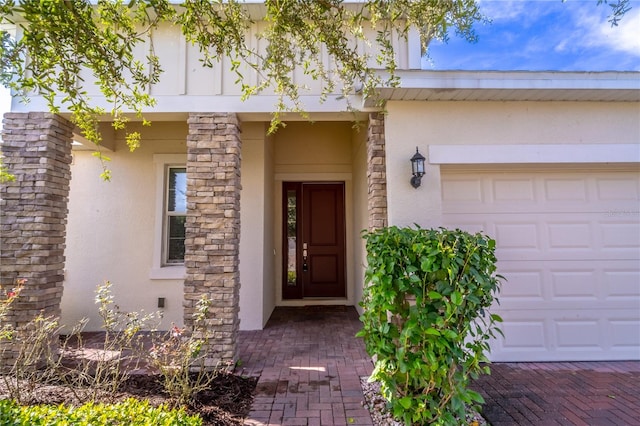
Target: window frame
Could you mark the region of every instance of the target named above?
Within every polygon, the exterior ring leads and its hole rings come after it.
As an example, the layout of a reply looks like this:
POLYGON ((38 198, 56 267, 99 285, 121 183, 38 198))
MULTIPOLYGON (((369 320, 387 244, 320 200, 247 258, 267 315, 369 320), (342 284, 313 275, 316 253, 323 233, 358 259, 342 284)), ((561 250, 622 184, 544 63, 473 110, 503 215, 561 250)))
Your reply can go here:
POLYGON ((166 213, 168 209, 168 170, 173 167, 178 168, 186 168, 187 160, 187 155, 186 154, 155 154, 153 157, 155 168, 155 191, 156 195, 155 210, 155 220, 153 254, 152 263, 149 274, 149 278, 153 280, 180 280, 185 278, 186 274, 186 269, 184 263, 166 263, 168 239, 168 216, 166 213))
MULTIPOLYGON (((187 210, 186 212, 186 202, 184 212, 171 211, 169 208, 169 199, 170 183, 169 181, 171 169, 184 169, 186 174, 186 164, 184 165, 166 165, 164 173, 165 177, 164 181, 163 226, 163 232, 162 239, 163 243, 162 252, 161 266, 165 267, 167 266, 184 265, 184 258, 180 261, 171 261, 169 258, 169 248, 171 236, 170 233, 170 217, 185 217, 186 221, 187 210)), ((185 183, 185 193, 186 191, 186 181, 185 183)))

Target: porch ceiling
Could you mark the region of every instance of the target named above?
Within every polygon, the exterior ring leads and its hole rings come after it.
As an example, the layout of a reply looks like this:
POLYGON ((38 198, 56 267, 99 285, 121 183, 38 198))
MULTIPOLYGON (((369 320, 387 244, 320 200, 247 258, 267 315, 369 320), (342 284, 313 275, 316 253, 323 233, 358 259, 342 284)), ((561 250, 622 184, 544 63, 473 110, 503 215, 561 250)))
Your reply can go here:
MULTIPOLYGON (((400 86, 393 88, 380 86, 379 93, 384 100, 413 101, 597 101, 636 102, 640 101, 640 72, 553 72, 453 71, 403 71, 396 73, 400 79, 400 86)), ((375 105, 375 99, 364 99, 364 105, 370 107, 375 105)), ((384 72, 379 73, 384 79, 384 72)))

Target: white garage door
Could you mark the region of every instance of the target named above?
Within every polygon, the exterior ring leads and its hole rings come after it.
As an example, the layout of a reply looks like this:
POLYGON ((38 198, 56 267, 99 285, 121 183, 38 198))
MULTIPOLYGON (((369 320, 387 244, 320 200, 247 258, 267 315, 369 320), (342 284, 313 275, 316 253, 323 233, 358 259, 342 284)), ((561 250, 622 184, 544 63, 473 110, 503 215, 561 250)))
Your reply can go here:
POLYGON ((598 168, 591 171, 563 168, 537 170, 529 168, 481 170, 442 167, 443 220, 446 227, 459 227, 471 231, 483 231, 496 239, 499 272, 507 278, 499 298, 500 304, 492 309, 504 318, 502 328, 506 337, 493 342, 491 359, 495 361, 535 361, 640 359, 640 173, 637 169, 617 170, 598 168))

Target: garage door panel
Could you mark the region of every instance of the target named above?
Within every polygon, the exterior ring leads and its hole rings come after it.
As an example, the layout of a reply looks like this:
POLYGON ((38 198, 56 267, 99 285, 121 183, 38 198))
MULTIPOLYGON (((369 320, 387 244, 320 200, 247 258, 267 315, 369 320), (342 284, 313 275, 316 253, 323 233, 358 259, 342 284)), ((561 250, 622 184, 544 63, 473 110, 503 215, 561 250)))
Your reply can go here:
POLYGON ((627 212, 638 216, 638 200, 640 196, 640 178, 637 173, 631 172, 616 173, 616 178, 607 173, 572 173, 541 171, 532 174, 514 172, 504 173, 479 172, 472 175, 456 173, 447 174, 442 184, 443 213, 469 213, 490 212, 494 213, 505 212, 540 212, 544 213, 557 212, 594 213, 609 214, 619 212, 627 212), (474 211, 467 210, 472 206, 474 211))
POLYGON ((583 319, 579 320, 558 320, 554 321, 556 346, 558 351, 577 350, 601 351, 603 345, 602 338, 600 335, 602 326, 597 319, 583 319))
POLYGON ((605 265, 603 272, 603 280, 604 286, 607 290, 606 298, 613 300, 622 298, 627 299, 633 299, 640 300, 640 268, 629 265, 630 267, 621 266, 617 269, 614 269, 613 265, 605 265))
POLYGON ((532 205, 536 203, 536 192, 535 183, 532 179, 516 178, 507 179, 505 178, 496 178, 495 180, 489 181, 491 186, 491 192, 488 193, 492 195, 492 199, 487 199, 486 202, 500 203, 516 201, 525 204, 532 205))
POLYGON ((640 359, 640 172, 599 169, 592 172, 547 168, 539 170, 508 171, 500 170, 481 170, 470 172, 442 169, 443 226, 463 229, 472 232, 482 231, 495 238, 497 243, 498 272, 507 279, 492 310, 506 319, 502 327, 506 337, 492 341, 492 359, 503 361, 534 361, 640 359))
POLYGON ((574 213, 522 214, 488 213, 477 212, 472 214, 448 214, 443 220, 444 226, 457 227, 472 232, 483 231, 502 241, 499 248, 522 250, 520 249, 562 250, 570 256, 571 251, 577 251, 580 258, 584 258, 585 249, 597 256, 609 254, 611 259, 626 258, 638 259, 640 252, 640 216, 635 220, 630 218, 613 220, 605 213, 582 213, 579 220, 574 213), (481 221, 478 216, 484 216, 481 221))
POLYGON ((588 181, 581 178, 568 178, 551 178, 543 180, 544 192, 543 197, 544 195, 543 201, 555 202, 553 204, 559 205, 568 204, 585 204, 589 200, 588 193, 588 181))
POLYGON ((608 250, 614 249, 618 250, 623 249, 629 249, 630 253, 639 253, 638 241, 640 238, 640 223, 624 222, 622 223, 605 223, 600 225, 602 244, 603 249, 608 250))
POLYGON ((578 250, 582 252, 591 251, 593 247, 592 223, 585 221, 575 221, 571 222, 561 221, 549 221, 546 225, 548 248, 553 251, 573 251, 578 250))
POLYGON ((635 308, 640 314, 640 269, 637 261, 608 261, 596 260, 588 262, 580 261, 556 261, 543 262, 498 262, 498 272, 507 279, 502 285, 499 297, 503 306, 522 308, 531 308, 531 302, 535 302, 536 309, 544 309, 574 306, 593 309, 635 308))
POLYGON ((505 312, 512 310, 516 310, 524 312, 539 312, 543 313, 553 311, 566 312, 566 318, 569 318, 569 312, 575 311, 576 312, 583 311, 584 315, 593 313, 604 316, 608 315, 608 311, 621 309, 634 310, 638 316, 638 303, 632 300, 627 301, 611 300, 602 301, 594 298, 582 299, 578 298, 558 297, 535 304, 532 309, 532 302, 536 298, 516 297, 505 297, 502 293, 497 297, 499 302, 491 307, 491 312, 501 315, 505 312))
POLYGON ((581 270, 574 270, 550 271, 551 281, 552 300, 567 298, 575 299, 594 301, 598 301, 598 278, 597 271, 591 269, 587 270, 583 269, 581 270))
POLYGON ((601 259, 612 260, 640 258, 640 224, 629 221, 613 223, 611 221, 604 223, 596 219, 603 214, 583 214, 580 220, 575 220, 576 214, 522 214, 510 215, 501 213, 487 214, 479 213, 475 215, 446 215, 442 225, 447 227, 458 228, 471 232, 481 231, 495 238, 499 243, 495 251, 500 260, 552 260, 556 259, 575 260, 586 260, 601 259))
POLYGON ((556 202, 530 202, 532 203, 509 201, 480 203, 455 201, 451 200, 447 201, 443 200, 443 211, 446 215, 453 214, 469 214, 473 215, 478 213, 507 214, 526 214, 530 213, 551 214, 559 213, 574 214, 594 214, 603 218, 619 216, 639 216, 637 202, 615 200, 607 203, 603 200, 598 201, 599 205, 594 205, 590 202, 583 203, 558 201, 556 202))
POLYGON ((486 194, 483 190, 483 182, 475 178, 464 178, 458 177, 458 178, 445 181, 442 182, 443 200, 457 204, 474 204, 486 202, 486 194))
POLYGON ((622 350, 637 350, 640 345, 640 321, 633 319, 621 319, 619 320, 612 320, 608 325, 607 333, 610 338, 612 348, 622 350))
POLYGON ((548 345, 546 341, 547 334, 544 319, 535 320, 533 319, 524 319, 520 320, 513 318, 505 318, 506 314, 502 313, 504 322, 499 326, 508 339, 498 337, 493 341, 491 346, 494 353, 496 348, 500 349, 500 352, 510 352, 515 351, 519 352, 524 350, 531 351, 546 352, 548 345))
MULTIPOLYGON (((473 220, 461 220, 455 224, 455 228, 457 228, 470 233, 482 232, 491 235, 495 235, 494 227, 484 222, 477 221, 473 220)), ((448 226, 447 224, 443 224, 443 226, 448 226)))
POLYGON ((453 226, 477 231, 500 233, 503 240, 502 245, 506 247, 528 247, 533 243, 537 245, 542 244, 542 249, 553 248, 586 248, 590 250, 610 249, 621 250, 629 250, 629 256, 636 257, 639 252, 638 243, 640 236, 640 215, 635 219, 629 218, 625 220, 612 221, 607 213, 586 213, 582 212, 578 220, 575 213, 557 213, 537 214, 533 213, 511 214, 502 213, 478 214, 447 214, 443 221, 446 226, 453 226), (517 239, 527 239, 527 244, 520 244, 517 239))
MULTIPOLYGON (((515 249, 496 246, 496 255, 499 260, 510 261, 527 261, 534 262, 559 260, 570 261, 574 260, 583 261, 609 260, 611 261, 632 259, 632 255, 629 254, 630 250, 616 250, 593 252, 595 251, 582 251, 578 248, 570 250, 566 249, 549 249, 545 251, 538 249, 515 249)), ((500 244, 500 239, 496 234, 487 233, 492 236, 497 240, 497 244, 500 244)))
POLYGON ((538 252, 540 246, 538 225, 536 223, 525 222, 521 223, 495 223, 495 238, 500 240, 500 245, 501 249, 511 251, 517 251, 524 250, 528 252, 538 252))
POLYGON ((518 300, 526 303, 528 307, 530 302, 535 301, 540 302, 545 300, 544 291, 544 285, 543 272, 539 270, 533 270, 519 269, 514 271, 510 271, 499 267, 500 274, 504 276, 505 280, 502 284, 498 299, 507 301, 514 300, 518 300))
POLYGON ((627 200, 636 203, 637 208, 637 201, 640 197, 640 179, 631 177, 624 178, 598 178, 596 182, 597 194, 598 198, 602 200, 612 201, 615 200, 627 200))
POLYGON ((489 357, 493 361, 556 361, 572 359, 589 360, 611 359, 616 360, 637 359, 639 355, 640 339, 640 320, 636 319, 637 313, 632 310, 619 311, 616 318, 603 318, 597 313, 585 316, 584 309, 544 311, 511 310, 497 313, 505 320, 500 326, 506 337, 497 336, 491 343, 492 351, 489 357))

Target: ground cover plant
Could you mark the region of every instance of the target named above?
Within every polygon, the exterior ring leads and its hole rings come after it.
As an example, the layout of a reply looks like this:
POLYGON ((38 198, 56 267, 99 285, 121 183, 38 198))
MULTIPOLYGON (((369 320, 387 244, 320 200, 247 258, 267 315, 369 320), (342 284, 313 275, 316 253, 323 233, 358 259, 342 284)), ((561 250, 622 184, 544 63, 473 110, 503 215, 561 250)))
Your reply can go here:
MULTIPOLYGON (((206 340, 206 319, 210 303, 205 296, 198 302, 192 329, 188 330, 174 326, 167 332, 155 330, 159 316, 155 313, 121 312, 115 303, 109 282, 97 287, 96 301, 103 323, 103 331, 87 339, 87 333, 82 332, 85 322, 81 322, 63 335, 57 319, 39 315, 24 326, 17 327, 5 320, 0 331, 0 357, 3 361, 0 377, 0 424, 6 424, 5 419, 13 419, 14 424, 90 424, 95 425, 130 424, 133 418, 142 425, 239 425, 250 409, 256 379, 236 376, 231 371, 233 366, 226 365, 215 368, 204 368, 206 340)), ((24 284, 22 279, 0 299, 0 320, 8 316, 24 284)))
POLYGON ((477 409, 483 400, 480 394, 468 388, 470 379, 475 379, 482 373, 489 373, 487 354, 489 350, 489 339, 499 332, 500 317, 487 311, 494 301, 502 277, 496 275, 495 241, 480 233, 474 235, 458 230, 390 227, 365 233, 367 252, 366 286, 362 303, 364 310, 361 320, 364 326, 358 335, 364 338, 368 353, 374 357, 375 367, 370 380, 380 382, 382 391, 395 417, 407 424, 437 424, 441 425, 464 424, 466 412, 469 407, 477 409))
POLYGON ((0 424, 39 426, 66 425, 96 425, 149 426, 153 425, 180 426, 202 426, 202 421, 197 415, 188 415, 183 409, 169 409, 165 406, 153 407, 146 401, 139 401, 132 398, 116 404, 99 404, 89 403, 78 406, 63 405, 57 406, 46 405, 28 406, 22 406, 11 400, 0 400, 0 424))

